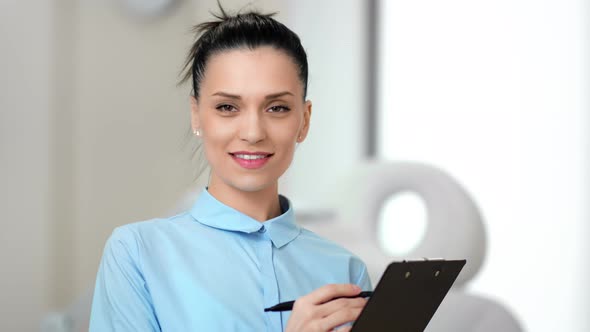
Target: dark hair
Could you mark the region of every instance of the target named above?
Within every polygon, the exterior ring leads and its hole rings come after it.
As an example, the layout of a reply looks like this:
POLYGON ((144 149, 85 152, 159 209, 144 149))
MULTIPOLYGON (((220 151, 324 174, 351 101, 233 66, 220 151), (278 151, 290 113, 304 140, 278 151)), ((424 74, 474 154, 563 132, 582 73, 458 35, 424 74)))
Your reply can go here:
MULTIPOLYGON (((264 14, 252 10, 234 15, 229 15, 218 2, 220 14, 211 13, 217 20, 202 23, 195 26, 192 31, 196 34, 196 40, 188 54, 182 70, 180 85, 190 80, 192 84, 192 93, 195 98, 199 99, 199 90, 204 74, 207 63, 211 56, 225 51, 243 48, 254 49, 264 46, 269 46, 281 51, 290 57, 297 67, 300 80, 303 86, 303 100, 305 100, 307 92, 308 70, 307 56, 298 36, 286 26, 272 18, 276 13, 264 14)), ((197 165, 196 169, 195 180, 198 180, 208 167, 207 161, 202 154, 202 143, 199 139, 192 147, 191 157, 197 165)), ((189 127, 187 139, 193 136, 189 127)))
POLYGON ((198 100, 200 84, 203 78, 207 62, 211 56, 225 51, 242 48, 254 49, 264 46, 269 46, 282 51, 292 58, 298 69, 299 77, 303 85, 303 97, 305 101, 307 91, 308 69, 307 56, 298 36, 286 26, 271 17, 276 14, 262 14, 253 10, 235 15, 230 15, 219 5, 220 14, 213 14, 218 20, 198 24, 192 29, 198 37, 189 52, 183 68, 183 73, 180 83, 192 80, 192 93, 198 100))

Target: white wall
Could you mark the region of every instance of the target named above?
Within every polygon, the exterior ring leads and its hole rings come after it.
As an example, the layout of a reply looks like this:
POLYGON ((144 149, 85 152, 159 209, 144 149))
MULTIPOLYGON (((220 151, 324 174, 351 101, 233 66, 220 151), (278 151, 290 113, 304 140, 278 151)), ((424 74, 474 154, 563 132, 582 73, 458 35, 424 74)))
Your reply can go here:
POLYGON ((0 207, 3 230, 0 235, 0 292, 0 331, 37 331, 43 316, 50 311, 61 310, 93 285, 104 242, 115 226, 168 213, 189 186, 192 178, 188 150, 184 150, 184 137, 188 130, 188 90, 175 87, 178 72, 193 36, 187 32, 194 23, 194 6, 189 2, 183 2, 168 15, 157 19, 143 20, 128 14, 114 1, 72 1, 32 3, 17 1, 0 2, 0 73, 0 207))
POLYGON ((472 194, 482 209, 489 235, 488 257, 483 269, 471 286, 471 292, 499 300, 515 313, 527 331, 589 331, 590 327, 587 311, 590 294, 589 261, 587 238, 589 231, 590 118, 588 113, 590 92, 589 16, 587 3, 583 0, 505 1, 481 2, 454 0, 450 1, 383 1, 380 108, 382 122, 379 131, 380 153, 384 158, 425 161, 445 169, 461 181, 472 194))
POLYGON ((324 210, 334 206, 334 192, 337 179, 348 176, 364 156, 365 138, 365 118, 367 74, 366 69, 366 2, 355 0, 327 1, 301 0, 299 1, 285 1, 287 5, 287 15, 285 23, 299 35, 308 54, 309 70, 309 80, 308 97, 313 103, 310 131, 306 141, 299 146, 293 163, 283 183, 282 191, 291 197, 298 211, 324 210))
POLYGON ((75 144, 72 150, 72 223, 71 252, 66 259, 72 261, 73 282, 70 286, 74 294, 79 294, 93 285, 105 241, 115 226, 167 214, 190 184, 192 173, 189 168, 188 150, 183 150, 189 115, 188 90, 175 88, 177 77, 192 38, 188 31, 193 24, 194 8, 191 2, 183 2, 168 15, 151 19, 141 19, 130 14, 112 1, 84 1, 79 3, 75 14, 76 33, 74 42, 72 108, 72 120, 71 136, 75 144))
POLYGON ((49 2, 38 2, 34 11, 26 2, 15 0, 0 1, 0 200, 1 230, 0 235, 0 331, 32 331, 38 328, 38 317, 48 309, 48 289, 50 240, 47 235, 50 231, 50 196, 49 175, 51 163, 51 129, 47 124, 51 120, 50 107, 52 100, 50 86, 52 57, 53 15, 49 2))

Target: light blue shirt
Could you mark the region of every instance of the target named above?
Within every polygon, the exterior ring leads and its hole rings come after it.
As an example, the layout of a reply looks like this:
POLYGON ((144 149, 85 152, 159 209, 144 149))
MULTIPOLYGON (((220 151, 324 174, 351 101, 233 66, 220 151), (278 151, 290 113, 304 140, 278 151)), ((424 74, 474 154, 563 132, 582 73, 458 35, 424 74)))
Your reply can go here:
POLYGON ((365 290, 370 290, 371 286, 365 264, 357 257, 341 247, 295 224, 293 208, 284 196, 279 196, 282 214, 265 222, 260 222, 220 202, 204 189, 190 211, 167 219, 158 219, 130 224, 116 228, 106 244, 97 277, 90 321, 90 331, 284 331, 291 312, 264 312, 264 308, 286 301, 294 300, 324 285, 332 283, 355 283, 365 290))

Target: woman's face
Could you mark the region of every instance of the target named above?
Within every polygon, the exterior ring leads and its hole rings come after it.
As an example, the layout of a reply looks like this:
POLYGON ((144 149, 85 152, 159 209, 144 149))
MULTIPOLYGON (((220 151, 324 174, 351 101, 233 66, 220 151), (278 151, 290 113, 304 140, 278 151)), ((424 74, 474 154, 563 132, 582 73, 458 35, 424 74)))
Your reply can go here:
POLYGON ((288 168, 293 158, 296 143, 303 141, 307 134, 311 112, 311 103, 303 101, 303 86, 298 76, 297 68, 291 58, 283 52, 270 47, 260 47, 253 50, 247 48, 231 50, 214 55, 208 61, 200 88, 198 101, 192 99, 192 128, 200 130, 206 156, 211 168, 210 186, 227 186, 242 191, 250 192, 259 191, 277 185, 277 180, 288 168))

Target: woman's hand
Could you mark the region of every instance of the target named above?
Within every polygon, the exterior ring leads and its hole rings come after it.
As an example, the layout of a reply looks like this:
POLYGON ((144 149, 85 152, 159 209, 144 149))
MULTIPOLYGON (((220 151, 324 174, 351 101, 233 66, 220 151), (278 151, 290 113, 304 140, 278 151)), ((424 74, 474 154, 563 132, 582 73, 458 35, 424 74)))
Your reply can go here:
MULTIPOLYGON (((347 323, 355 321, 366 304, 367 300, 363 298, 347 298, 333 299, 337 297, 356 296, 362 291, 358 286, 350 284, 330 284, 319 288, 308 294, 296 300, 286 328, 286 332, 320 332, 333 331, 335 328, 347 323)), ((349 331, 351 327, 346 325, 337 331, 349 331)))

